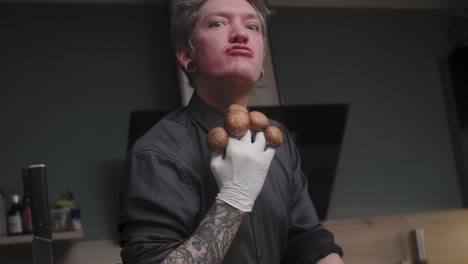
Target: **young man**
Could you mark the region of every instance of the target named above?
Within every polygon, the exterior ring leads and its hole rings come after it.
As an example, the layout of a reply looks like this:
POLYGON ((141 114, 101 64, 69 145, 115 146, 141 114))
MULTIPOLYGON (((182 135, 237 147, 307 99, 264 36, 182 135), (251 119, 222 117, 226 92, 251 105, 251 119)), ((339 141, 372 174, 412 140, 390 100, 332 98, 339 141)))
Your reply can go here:
POLYGON ((262 64, 264 55, 267 9, 261 0, 181 0, 176 2, 172 26, 173 42, 179 63, 186 73, 196 90, 188 106, 168 115, 136 142, 129 157, 128 176, 122 201, 121 234, 122 258, 124 263, 283 263, 304 263, 341 264, 342 249, 334 243, 333 235, 320 225, 306 188, 306 179, 301 171, 299 154, 286 129, 276 121, 270 120, 271 124, 280 127, 285 138, 284 144, 277 149, 265 148, 265 138, 262 132, 252 135, 250 131, 241 138, 230 138, 225 155, 211 153, 206 144, 208 131, 217 126, 222 126, 225 112, 230 105, 235 103, 247 106, 248 93, 262 76, 262 64))

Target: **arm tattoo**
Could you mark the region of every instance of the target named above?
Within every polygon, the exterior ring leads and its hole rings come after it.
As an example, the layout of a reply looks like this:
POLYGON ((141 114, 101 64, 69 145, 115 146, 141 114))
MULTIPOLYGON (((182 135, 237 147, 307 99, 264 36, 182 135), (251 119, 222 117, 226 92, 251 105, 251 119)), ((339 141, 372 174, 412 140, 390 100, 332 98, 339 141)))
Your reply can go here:
POLYGON ((216 201, 204 219, 200 224, 193 235, 187 241, 170 253, 162 263, 165 264, 174 264, 178 263, 182 264, 215 263, 221 263, 237 232, 242 221, 243 215, 239 210, 221 201, 216 201))

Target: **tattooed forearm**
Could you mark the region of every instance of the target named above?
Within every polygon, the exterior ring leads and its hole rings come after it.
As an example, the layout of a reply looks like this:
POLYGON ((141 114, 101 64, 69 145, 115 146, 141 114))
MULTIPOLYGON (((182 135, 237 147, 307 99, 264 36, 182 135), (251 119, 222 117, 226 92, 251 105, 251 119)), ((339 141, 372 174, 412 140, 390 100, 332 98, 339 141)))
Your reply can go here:
POLYGON ((225 203, 217 200, 212 207, 191 238, 168 255, 162 263, 166 264, 181 263, 185 264, 206 263, 221 263, 238 230, 243 217, 240 211, 225 203))

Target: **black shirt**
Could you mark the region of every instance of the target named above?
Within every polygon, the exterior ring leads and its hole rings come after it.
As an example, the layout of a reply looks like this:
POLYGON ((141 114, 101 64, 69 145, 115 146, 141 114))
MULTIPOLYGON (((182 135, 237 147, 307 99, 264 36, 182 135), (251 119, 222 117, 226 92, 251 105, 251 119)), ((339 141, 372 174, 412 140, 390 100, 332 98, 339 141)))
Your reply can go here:
MULTIPOLYGON (((223 125, 224 114, 204 102, 195 93, 187 106, 171 113, 160 121, 135 143, 129 155, 127 177, 122 184, 121 217, 119 227, 121 233, 122 259, 124 263, 134 264, 151 263, 159 263, 172 251, 191 236, 211 207, 219 190, 215 179, 210 170, 210 161, 211 153, 207 146, 207 132, 214 127, 223 125)), ((256 200, 252 212, 246 215, 223 262, 244 264, 257 263, 275 264, 280 263, 298 263, 298 256, 311 263, 332 252, 341 253, 341 249, 334 243, 332 234, 321 226, 307 191, 306 180, 300 169, 300 161, 298 152, 287 130, 277 122, 270 120, 270 124, 277 126, 282 130, 284 137, 284 144, 277 148, 262 190, 256 200)))

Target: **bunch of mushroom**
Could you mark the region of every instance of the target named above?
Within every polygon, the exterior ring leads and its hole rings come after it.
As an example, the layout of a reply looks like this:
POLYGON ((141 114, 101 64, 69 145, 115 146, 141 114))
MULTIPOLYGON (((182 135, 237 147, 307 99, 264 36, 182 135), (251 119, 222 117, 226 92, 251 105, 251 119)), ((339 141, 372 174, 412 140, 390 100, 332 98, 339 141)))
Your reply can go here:
POLYGON ((224 127, 216 127, 210 130, 208 134, 208 145, 211 151, 217 153, 224 151, 227 146, 229 137, 240 138, 245 135, 249 129, 253 132, 257 132, 264 131, 266 141, 269 146, 275 148, 279 147, 283 141, 281 130, 274 126, 270 126, 268 118, 262 113, 258 111, 253 111, 249 112, 246 107, 238 104, 231 104, 224 118, 224 127))

